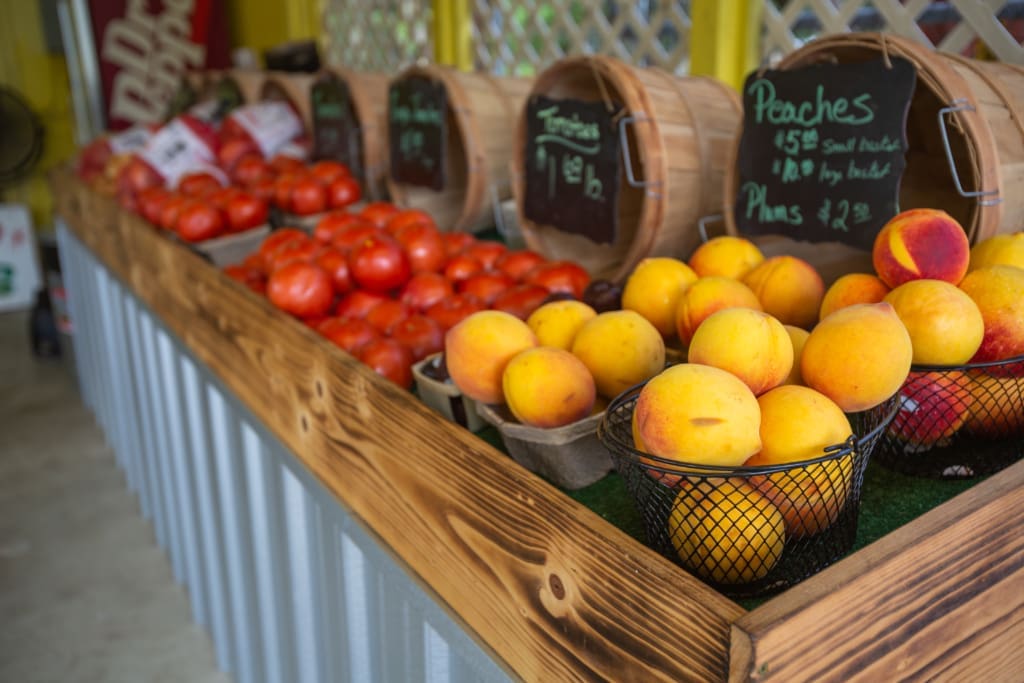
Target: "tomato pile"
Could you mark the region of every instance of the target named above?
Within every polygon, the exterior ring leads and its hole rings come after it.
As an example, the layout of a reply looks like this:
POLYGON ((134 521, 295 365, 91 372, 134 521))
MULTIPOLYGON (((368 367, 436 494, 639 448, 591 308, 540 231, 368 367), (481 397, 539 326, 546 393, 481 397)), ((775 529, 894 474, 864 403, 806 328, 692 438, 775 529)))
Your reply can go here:
POLYGON ((412 209, 401 209, 387 202, 372 202, 357 212, 342 210, 329 211, 318 221, 312 235, 294 228, 282 228, 272 233, 243 263, 225 267, 225 274, 267 297, 275 306, 299 319, 385 377, 406 388, 412 385, 412 364, 443 349, 445 332, 471 313, 489 308, 506 311, 524 320, 541 304, 554 297, 581 298, 591 279, 585 269, 569 261, 549 261, 531 250, 510 250, 502 243, 478 239, 466 233, 442 233, 428 213, 412 209))

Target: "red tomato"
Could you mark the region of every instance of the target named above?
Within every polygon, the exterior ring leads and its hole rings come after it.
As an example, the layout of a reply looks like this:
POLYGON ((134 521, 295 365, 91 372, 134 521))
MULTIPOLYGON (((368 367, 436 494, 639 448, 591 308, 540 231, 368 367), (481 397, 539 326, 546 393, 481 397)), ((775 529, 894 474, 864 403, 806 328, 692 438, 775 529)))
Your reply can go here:
POLYGON ((299 178, 293 173, 283 173, 278 176, 274 182, 274 205, 284 211, 291 211, 291 203, 292 189, 299 178))
POLYGON ((386 292, 400 287, 406 283, 412 274, 408 257, 398 242, 385 234, 367 237, 349 251, 349 262, 350 272, 354 282, 363 288, 375 292, 386 292))
POLYGON ((446 232, 441 234, 444 242, 447 255, 451 258, 460 253, 477 240, 470 233, 458 232, 446 232))
POLYGON ((392 233, 405 250, 413 273, 426 272, 439 272, 443 267, 447 260, 441 235, 436 228, 424 222, 406 224, 392 233))
POLYGON ((272 273, 285 266, 297 262, 313 263, 319 254, 320 245, 310 241, 296 241, 287 243, 265 257, 268 272, 272 273))
POLYGON ((425 314, 439 323, 446 331, 471 314, 485 309, 484 303, 472 296, 457 294, 441 300, 426 309, 425 314))
POLYGON ((457 289, 458 293, 469 294, 474 296, 490 306, 498 296, 509 290, 516 285, 515 279, 498 271, 484 271, 474 274, 459 282, 457 289))
POLYGON ((318 331, 330 341, 349 353, 354 353, 363 345, 380 337, 380 333, 371 325, 363 319, 339 317, 329 318, 318 327, 318 331))
POLYGON ((290 205, 290 211, 298 215, 305 216, 321 213, 327 209, 327 192, 325 187, 315 179, 307 177, 298 180, 291 186, 290 205))
POLYGON ((492 309, 506 312, 524 320, 546 300, 550 293, 547 289, 539 285, 527 284, 521 284, 507 291, 495 299, 491 305, 492 309))
POLYGON ((301 318, 302 322, 307 326, 315 330, 318 330, 320 326, 326 321, 331 319, 325 316, 316 316, 318 317, 306 318, 301 318))
POLYGON ((222 185, 216 177, 207 172, 198 172, 184 175, 179 181, 177 187, 177 191, 183 195, 189 197, 200 197, 206 195, 222 188, 222 185))
POLYGON ((317 241, 324 244, 329 244, 336 233, 345 227, 356 223, 366 221, 359 216, 342 211, 333 211, 324 215, 317 223, 313 232, 313 238, 317 241))
POLYGON ((251 279, 262 278, 262 273, 255 273, 249 268, 242 264, 235 264, 222 268, 225 275, 231 279, 244 283, 246 283, 251 279))
POLYGON ((258 251, 247 256, 241 265, 255 272, 265 275, 266 263, 262 255, 258 251))
POLYGON ((432 217, 427 212, 416 209, 404 209, 390 217, 386 225, 386 230, 393 234, 408 226, 416 224, 426 224, 436 229, 436 224, 432 217))
POLYGON ((138 193, 137 197, 139 212, 147 220, 154 224, 159 224, 161 211, 165 202, 174 196, 168 191, 163 188, 155 187, 147 188, 138 193))
POLYGON ((577 264, 567 261, 556 261, 539 265, 527 273, 522 280, 526 283, 538 285, 546 288, 550 292, 567 292, 577 299, 581 299, 586 288, 590 281, 590 275, 586 270, 577 264))
POLYGON ((117 178, 117 190, 119 195, 133 196, 144 189, 151 187, 162 187, 164 183, 164 178, 145 162, 134 156, 119 172, 117 178))
POLYGON ((287 172, 299 172, 304 170, 304 166, 303 162, 296 158, 281 154, 278 154, 269 160, 269 164, 272 170, 279 174, 287 172))
POLYGON ((290 228, 286 227, 274 231, 263 240, 258 250, 259 254, 265 258, 271 255, 276 250, 293 241, 308 241, 309 237, 306 233, 296 228, 290 228))
POLYGON ((350 176, 350 170, 343 164, 334 160, 322 160, 313 164, 309 169, 310 175, 325 185, 329 185, 339 178, 350 176))
POLYGON ((411 369, 412 361, 412 355, 408 349, 394 339, 380 338, 369 342, 360 347, 356 355, 359 360, 368 366, 378 374, 407 389, 411 387, 413 379, 411 369))
POLYGON ((410 350, 415 362, 444 349, 444 331, 438 321, 424 315, 412 315, 397 323, 391 328, 389 333, 392 339, 397 341, 410 350))
POLYGON ((297 317, 304 318, 323 316, 329 312, 334 296, 330 275, 321 268, 311 263, 296 262, 281 267, 270 275, 267 285, 267 294, 270 301, 279 308, 297 317))
POLYGON ((247 193, 240 192, 228 202, 226 210, 229 232, 239 232, 266 224, 269 216, 269 208, 266 201, 247 193))
POLYGON ((485 266, 476 259, 465 255, 456 255, 450 259, 444 268, 443 274, 448 279, 456 283, 466 279, 472 275, 483 271, 485 266))
POLYGON ((226 222, 222 211, 213 206, 201 203, 192 203, 182 209, 178 216, 174 229, 181 239, 188 242, 197 242, 206 240, 223 234, 226 229, 226 222))
POLYGON ((343 176, 332 181, 327 187, 328 205, 332 208, 345 208, 359 201, 362 196, 362 190, 358 181, 350 176, 343 176))
POLYGON ((257 154, 242 157, 234 167, 231 175, 234 181, 242 185, 250 185, 265 180, 273 180, 274 174, 268 163, 260 156, 257 154))
POLYGON ((218 165, 232 175, 244 158, 256 157, 262 161, 262 157, 258 146, 248 137, 235 137, 225 140, 218 151, 218 165))
POLYGON ((381 230, 361 216, 355 216, 356 219, 340 229, 334 234, 331 240, 332 246, 347 251, 364 241, 365 239, 383 234, 381 230))
POLYGON ((269 178, 262 178, 250 183, 245 184, 245 188, 249 193, 261 198, 269 203, 275 203, 275 179, 271 177, 269 178))
POLYGON ((500 271, 505 273, 518 280, 522 279, 528 272, 537 266, 545 262, 545 258, 536 252, 523 249, 525 250, 507 251, 498 258, 495 262, 495 268, 500 271))
POLYGON ((386 295, 373 293, 363 290, 354 290, 342 298, 338 303, 335 310, 335 315, 343 317, 364 319, 367 314, 377 305, 389 299, 386 295))
POLYGON ((174 230, 179 216, 182 210, 194 202, 194 200, 177 195, 173 195, 162 203, 158 222, 161 228, 168 230, 174 230))
POLYGON ((347 255, 342 251, 335 249, 327 249, 316 257, 315 262, 318 265, 331 275, 333 285, 336 293, 343 294, 351 290, 352 286, 351 278, 349 273, 347 255))
POLYGON ((425 272, 413 275, 403 288, 399 296, 399 300, 417 311, 424 311, 437 302, 454 294, 452 283, 442 275, 438 273, 425 272))
POLYGON ((235 197, 241 194, 241 190, 234 186, 230 186, 217 189, 205 195, 203 200, 222 210, 226 210, 227 204, 235 197))
POLYGON ((493 269, 497 259, 507 251, 507 247, 503 244, 499 242, 489 241, 477 241, 465 248, 461 253, 477 260, 488 270, 493 269))
POLYGON ((396 324, 409 317, 412 313, 411 309, 399 301, 391 299, 388 299, 375 306, 366 314, 365 319, 379 331, 384 334, 388 334, 391 328, 396 324))
POLYGON ((376 225, 377 227, 384 228, 392 216, 399 212, 399 209, 391 203, 378 201, 369 203, 362 209, 361 214, 376 225))

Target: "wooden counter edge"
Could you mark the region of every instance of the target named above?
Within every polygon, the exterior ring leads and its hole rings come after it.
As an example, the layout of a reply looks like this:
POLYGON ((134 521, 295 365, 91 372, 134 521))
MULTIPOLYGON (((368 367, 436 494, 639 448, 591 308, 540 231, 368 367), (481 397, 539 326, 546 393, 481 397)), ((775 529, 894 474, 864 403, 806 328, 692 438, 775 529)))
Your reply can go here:
POLYGON ((152 226, 120 209, 112 198, 97 195, 63 167, 50 174, 59 210, 74 234, 160 318, 298 458, 336 497, 371 529, 418 579, 514 674, 528 680, 591 678, 662 680, 725 678, 730 624, 744 611, 464 430, 439 418, 408 393, 378 377, 299 322, 290 319, 183 247, 159 235, 152 226), (414 477, 403 455, 403 445, 420 459, 414 477))

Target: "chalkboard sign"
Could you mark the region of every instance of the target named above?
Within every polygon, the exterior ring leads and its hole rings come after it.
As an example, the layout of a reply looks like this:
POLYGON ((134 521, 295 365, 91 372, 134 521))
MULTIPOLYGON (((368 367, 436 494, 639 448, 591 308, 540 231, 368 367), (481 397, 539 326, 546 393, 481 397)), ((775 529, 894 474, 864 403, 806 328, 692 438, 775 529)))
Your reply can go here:
POLYGON ((583 235, 597 243, 614 243, 617 237, 618 200, 622 163, 619 139, 615 122, 622 105, 610 106, 603 102, 586 102, 573 99, 554 99, 538 94, 527 103, 527 136, 525 142, 525 181, 524 214, 526 218, 537 223, 553 226, 565 232, 583 235))
POLYGON ((336 160, 346 165, 355 177, 362 177, 361 142, 359 125, 355 115, 347 85, 334 74, 326 74, 311 86, 311 105, 313 128, 313 159, 318 160, 336 160))
POLYGON ((217 120, 221 120, 229 113, 243 104, 244 98, 240 88, 235 79, 229 76, 224 76, 216 85, 214 91, 214 96, 218 103, 217 112, 217 120))
POLYGON ((413 185, 428 187, 436 191, 444 190, 446 178, 447 122, 447 95, 443 83, 423 76, 409 76, 392 83, 389 89, 388 116, 390 175, 396 181, 413 185))
POLYGON ((164 117, 164 123, 185 112, 197 102, 198 98, 198 94, 189 82, 188 79, 183 77, 180 81, 178 89, 176 90, 168 104, 164 117))
POLYGON ((899 186, 906 161, 906 119, 916 79, 914 66, 904 58, 892 57, 889 65, 880 60, 851 64, 822 64, 784 71, 769 70, 749 76, 743 89, 744 121, 738 157, 739 184, 734 216, 738 231, 744 234, 781 234, 808 241, 837 241, 870 250, 880 228, 898 211, 899 186))

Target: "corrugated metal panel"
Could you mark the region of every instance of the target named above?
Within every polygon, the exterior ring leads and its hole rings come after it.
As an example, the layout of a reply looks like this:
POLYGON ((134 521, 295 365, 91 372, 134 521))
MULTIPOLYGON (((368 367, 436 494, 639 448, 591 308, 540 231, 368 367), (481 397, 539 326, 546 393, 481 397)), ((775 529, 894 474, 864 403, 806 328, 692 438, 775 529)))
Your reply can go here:
POLYGON ((74 348, 82 393, 115 450, 130 486, 138 494, 143 514, 152 519, 159 544, 168 552, 176 578, 188 587, 195 619, 210 630, 219 666, 240 681, 426 681, 433 682, 507 680, 507 675, 301 465, 119 281, 108 273, 62 224, 58 226, 61 257, 75 329, 74 348))

